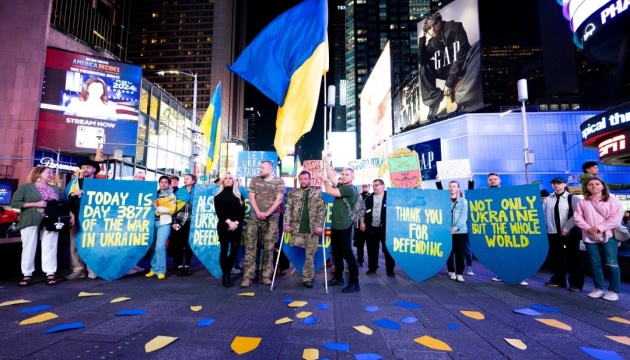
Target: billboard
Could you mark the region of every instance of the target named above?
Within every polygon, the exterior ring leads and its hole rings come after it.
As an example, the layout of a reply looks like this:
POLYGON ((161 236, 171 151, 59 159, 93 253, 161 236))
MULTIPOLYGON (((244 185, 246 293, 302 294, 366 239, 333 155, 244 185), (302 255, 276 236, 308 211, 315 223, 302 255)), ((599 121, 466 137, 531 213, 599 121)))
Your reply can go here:
POLYGON ((478 0, 459 0, 448 5, 418 22, 418 57, 420 94, 421 98, 420 117, 421 121, 442 117, 457 112, 464 112, 478 110, 483 104, 481 73, 481 51, 478 8, 478 0))
POLYGON ((113 154, 115 149, 123 149, 123 156, 136 156, 136 146, 116 146, 107 144, 133 144, 137 143, 138 121, 138 112, 142 74, 139 66, 48 47, 47 51, 37 136, 37 147, 80 153, 92 153, 97 148, 102 147, 105 154, 113 154))
POLYGON ((391 87, 391 63, 390 44, 388 41, 364 86, 360 96, 361 139, 361 154, 368 153, 374 150, 392 135, 392 110, 391 87))
POLYGON ((407 146, 408 149, 417 152, 419 158, 421 177, 422 181, 434 180, 437 174, 437 162, 442 160, 441 138, 435 139, 407 146))

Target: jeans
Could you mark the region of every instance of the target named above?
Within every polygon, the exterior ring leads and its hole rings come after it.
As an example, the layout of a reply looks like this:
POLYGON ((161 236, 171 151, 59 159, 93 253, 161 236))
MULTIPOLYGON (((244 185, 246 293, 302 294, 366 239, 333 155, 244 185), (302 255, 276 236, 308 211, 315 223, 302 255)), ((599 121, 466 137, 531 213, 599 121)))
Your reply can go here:
POLYGON ((368 271, 376 271, 378 267, 379 245, 381 246, 385 258, 386 270, 387 274, 393 273, 395 265, 395 261, 387 249, 385 239, 385 229, 372 227, 370 226, 366 235, 368 259, 368 271))
POLYGON ((465 248, 466 242, 468 237, 467 234, 459 234, 455 233, 457 234, 452 234, 452 249, 450 254, 447 260, 447 266, 448 272, 453 273, 453 272, 459 275, 463 275, 465 267, 465 256, 466 258, 465 248))
POLYGON ((156 220, 154 225, 155 227, 155 240, 153 246, 153 252, 151 258, 151 271, 160 274, 166 274, 166 242, 169 237, 171 229, 171 224, 160 225, 160 221, 156 220))
POLYGON ((347 262, 349 270, 349 284, 358 284, 358 265, 352 249, 351 241, 352 233, 352 226, 347 229, 342 230, 334 229, 331 230, 331 249, 335 267, 334 278, 343 283, 344 265, 344 260, 347 262))
POLYGON ((606 243, 585 243, 588 255, 595 288, 600 290, 604 290, 604 274, 601 259, 600 251, 603 253, 605 264, 609 268, 610 274, 608 290, 612 291, 616 293, 620 293, 620 269, 617 260, 618 242, 611 237, 606 243))
POLYGON ((559 286, 565 288, 567 284, 567 271, 569 274, 568 282, 570 287, 582 290, 584 282, 584 271, 582 265, 582 260, 579 248, 579 238, 568 236, 562 236, 559 234, 548 234, 549 242, 551 246, 550 250, 554 273, 550 280, 550 282, 559 286))

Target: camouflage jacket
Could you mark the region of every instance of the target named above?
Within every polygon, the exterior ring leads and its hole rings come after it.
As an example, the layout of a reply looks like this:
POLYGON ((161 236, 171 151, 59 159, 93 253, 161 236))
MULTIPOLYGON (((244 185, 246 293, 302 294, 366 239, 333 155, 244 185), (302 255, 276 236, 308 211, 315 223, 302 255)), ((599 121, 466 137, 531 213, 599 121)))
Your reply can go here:
MULTIPOLYGON (((284 216, 284 223, 290 225, 292 234, 298 234, 301 220, 304 202, 304 190, 299 188, 290 190, 286 202, 284 216)), ((324 202, 323 197, 320 191, 311 188, 308 199, 308 204, 310 231, 311 234, 315 234, 315 228, 318 227, 324 228, 324 221, 326 208, 324 202)))

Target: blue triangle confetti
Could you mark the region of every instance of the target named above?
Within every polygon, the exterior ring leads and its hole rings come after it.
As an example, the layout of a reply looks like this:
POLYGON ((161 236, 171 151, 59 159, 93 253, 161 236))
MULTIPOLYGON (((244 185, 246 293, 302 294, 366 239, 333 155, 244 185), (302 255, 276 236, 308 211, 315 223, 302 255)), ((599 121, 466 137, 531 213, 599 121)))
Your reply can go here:
POLYGON ((389 319, 381 319, 373 321, 373 323, 387 329, 395 330, 399 331, 401 330, 401 326, 397 323, 389 319))
POLYGON ((423 308, 419 305, 411 302, 401 301, 397 301, 399 302, 395 303, 395 306, 411 309, 421 309, 423 308))
POLYGON ((563 311, 559 309, 547 306, 536 304, 532 304, 531 303, 530 308, 537 310, 540 310, 550 312, 558 313, 562 313, 563 311))
POLYGON ((358 360, 378 360, 382 359, 382 356, 378 354, 370 353, 364 353, 362 354, 354 354, 355 359, 358 360))
POLYGON ((41 305, 33 307, 32 307, 21 310, 20 313, 28 313, 41 311, 49 309, 53 308, 52 307, 48 305, 41 305))
POLYGON ((74 322, 76 323, 71 323, 59 325, 52 328, 50 328, 42 332, 43 333, 51 333, 69 330, 75 329, 84 328, 84 324, 81 322, 74 322))
POLYGON ((129 309, 127 310, 122 310, 115 314, 117 316, 126 316, 143 315, 146 313, 145 310, 137 309, 129 309))
POLYGON ((418 319, 414 317, 406 317, 402 319, 401 318, 401 322, 408 324, 410 324, 414 323, 418 321, 418 319))
POLYGON ((308 317, 303 320, 304 325, 305 324, 315 324, 317 322, 317 318, 315 317, 308 317))
POLYGON ((581 351, 582 350, 593 357, 600 360, 623 360, 623 359, 620 355, 613 351, 599 349, 580 346, 581 351))
POLYGON ((514 309, 513 312, 525 315, 536 316, 542 315, 542 314, 530 308, 523 308, 519 309, 514 309))
POLYGON ((329 309, 329 305, 325 303, 319 303, 317 306, 318 308, 322 310, 326 310, 329 309))
POLYGON ((378 310, 380 308, 377 306, 369 306, 364 309, 368 312, 374 312, 378 310))
POLYGON ((450 323, 449 322, 448 326, 450 330, 456 330, 460 328, 460 326, 458 324, 450 323))
POLYGON ((324 343, 324 347, 325 347, 331 350, 340 351, 344 351, 349 352, 349 343, 335 343, 332 342, 328 343, 324 343))
POLYGON ((216 319, 206 318, 198 322, 197 325, 199 327, 203 327, 208 326, 214 322, 215 320, 216 319))
POLYGON ((293 302, 293 299, 291 298, 284 298, 283 301, 285 303, 289 303, 293 302))

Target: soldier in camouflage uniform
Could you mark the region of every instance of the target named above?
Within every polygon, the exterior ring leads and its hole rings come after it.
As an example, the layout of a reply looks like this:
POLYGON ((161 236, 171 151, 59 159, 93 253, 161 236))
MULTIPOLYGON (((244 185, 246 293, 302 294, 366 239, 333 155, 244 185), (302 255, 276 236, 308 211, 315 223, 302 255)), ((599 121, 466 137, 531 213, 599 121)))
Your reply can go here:
POLYGON ((291 190, 288 195, 285 207, 284 219, 285 223, 284 228, 284 233, 291 233, 291 246, 303 247, 306 253, 303 271, 303 285, 308 288, 313 288, 314 264, 314 255, 318 247, 318 240, 323 231, 325 212, 325 206, 321 192, 314 189, 310 190, 311 180, 311 174, 307 171, 302 171, 298 176, 300 188, 291 190))
POLYGON ((242 288, 249 287, 254 276, 256 261, 256 249, 259 230, 263 233, 263 244, 262 275, 262 285, 271 285, 270 278, 273 272, 272 266, 274 246, 279 236, 279 225, 280 209, 286 189, 284 179, 274 176, 272 161, 263 161, 260 166, 260 176, 252 178, 248 190, 250 203, 252 210, 247 226, 247 234, 245 248, 242 288))

